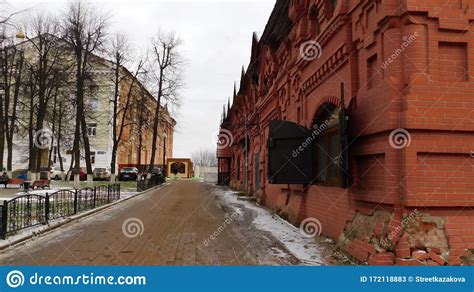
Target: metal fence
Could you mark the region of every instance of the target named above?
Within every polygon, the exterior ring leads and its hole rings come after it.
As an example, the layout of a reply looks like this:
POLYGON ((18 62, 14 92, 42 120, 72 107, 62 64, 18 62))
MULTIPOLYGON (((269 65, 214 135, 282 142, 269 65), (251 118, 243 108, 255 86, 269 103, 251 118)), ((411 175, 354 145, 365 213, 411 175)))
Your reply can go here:
POLYGON ((142 180, 137 182, 137 190, 138 192, 142 192, 152 188, 160 185, 166 182, 166 178, 162 175, 155 175, 157 176, 153 176, 149 179, 142 180))
POLYGON ((94 188, 87 188, 79 190, 61 190, 50 194, 46 193, 46 195, 27 194, 3 201, 0 212, 0 238, 4 239, 9 235, 26 228, 33 227, 37 225, 48 224, 51 220, 64 218, 105 205, 109 203, 120 199, 120 184, 113 184, 106 186, 98 186, 94 188))

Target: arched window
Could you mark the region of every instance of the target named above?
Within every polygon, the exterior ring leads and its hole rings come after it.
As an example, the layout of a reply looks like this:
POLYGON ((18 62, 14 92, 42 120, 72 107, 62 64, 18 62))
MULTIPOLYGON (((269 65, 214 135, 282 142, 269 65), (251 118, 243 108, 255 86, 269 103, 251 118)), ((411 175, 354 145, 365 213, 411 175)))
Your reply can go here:
POLYGON ((320 32, 319 11, 316 5, 313 5, 310 10, 309 17, 310 15, 310 25, 311 33, 313 36, 317 36, 321 33, 320 32))
POLYGON ((342 180, 343 172, 341 167, 342 163, 341 154, 342 151, 341 144, 340 109, 332 103, 327 103, 322 105, 315 117, 313 127, 317 137, 315 145, 316 171, 317 184, 339 187, 342 186, 342 180))
POLYGON ((325 3, 325 16, 328 20, 332 18, 333 14, 338 3, 337 2, 339 1, 335 0, 326 0, 325 3))

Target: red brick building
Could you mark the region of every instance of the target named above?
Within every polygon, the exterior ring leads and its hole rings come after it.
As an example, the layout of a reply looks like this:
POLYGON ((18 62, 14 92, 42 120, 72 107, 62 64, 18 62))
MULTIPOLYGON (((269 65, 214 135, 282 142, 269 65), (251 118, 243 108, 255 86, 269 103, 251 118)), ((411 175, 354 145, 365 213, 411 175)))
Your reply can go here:
POLYGON ((250 65, 243 71, 239 88, 235 91, 232 104, 224 113, 221 129, 221 142, 218 148, 220 181, 258 196, 261 202, 296 224, 308 218, 320 220, 322 234, 336 240, 340 246, 361 261, 371 264, 402 265, 474 264, 474 73, 472 65, 474 61, 474 1, 445 0, 433 1, 399 0, 376 1, 302 0, 278 0, 261 37, 253 37, 250 65))

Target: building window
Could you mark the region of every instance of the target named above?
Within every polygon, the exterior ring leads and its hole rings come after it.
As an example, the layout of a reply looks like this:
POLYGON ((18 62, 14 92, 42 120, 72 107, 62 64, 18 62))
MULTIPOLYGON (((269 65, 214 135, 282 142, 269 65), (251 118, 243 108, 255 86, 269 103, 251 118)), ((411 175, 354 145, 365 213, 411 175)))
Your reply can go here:
POLYGON ((321 30, 320 28, 319 15, 319 11, 315 4, 311 7, 310 14, 310 21, 312 32, 315 36, 319 35, 321 30))
POLYGON ((95 96, 91 98, 90 107, 91 105, 91 110, 96 111, 98 110, 99 106, 99 101, 97 97, 98 96, 95 96))
POLYGON ((325 14, 325 18, 329 20, 330 19, 332 18, 334 11, 337 5, 337 0, 327 0, 323 3, 325 3, 325 8, 324 6, 325 14))
POLYGON ((95 164, 96 157, 96 153, 94 152, 90 152, 90 156, 91 164, 95 164))
POLYGON ((373 87, 374 79, 376 71, 377 55, 375 54, 367 60, 367 89, 371 89, 373 87))
POLYGON ((322 106, 314 120, 314 128, 322 132, 320 132, 317 137, 317 143, 315 143, 316 173, 317 183, 322 185, 340 187, 342 183, 341 157, 342 148, 341 150, 340 119, 340 109, 333 104, 326 103, 322 106))
POLYGON ((88 136, 93 137, 95 137, 97 133, 97 124, 88 124, 87 129, 88 136))

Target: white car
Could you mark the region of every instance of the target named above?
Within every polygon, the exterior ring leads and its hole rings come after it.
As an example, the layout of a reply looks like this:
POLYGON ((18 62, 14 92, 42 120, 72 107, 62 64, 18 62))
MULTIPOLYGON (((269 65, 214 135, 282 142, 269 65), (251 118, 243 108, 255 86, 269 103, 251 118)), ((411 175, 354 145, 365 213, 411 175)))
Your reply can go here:
POLYGON ((50 178, 56 180, 62 180, 66 173, 64 172, 66 171, 61 171, 60 167, 56 167, 51 167, 50 172, 50 178))
POLYGON ((93 179, 96 180, 110 180, 111 174, 111 172, 110 167, 97 167, 99 168, 95 168, 93 172, 93 179))

